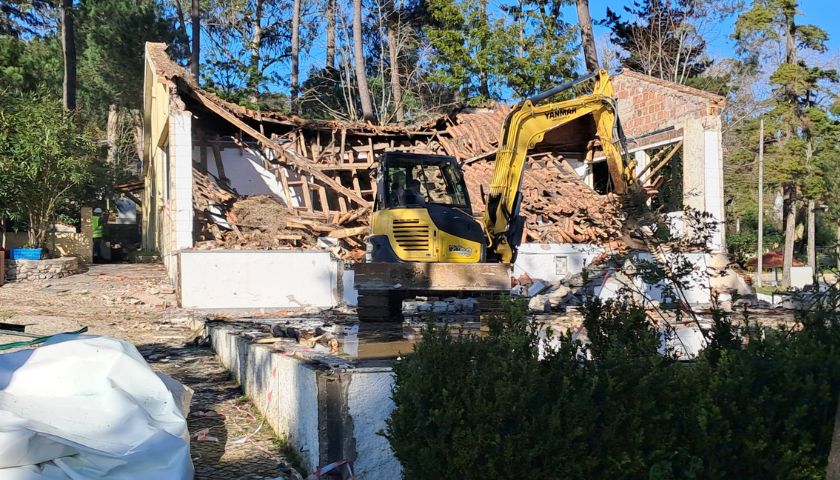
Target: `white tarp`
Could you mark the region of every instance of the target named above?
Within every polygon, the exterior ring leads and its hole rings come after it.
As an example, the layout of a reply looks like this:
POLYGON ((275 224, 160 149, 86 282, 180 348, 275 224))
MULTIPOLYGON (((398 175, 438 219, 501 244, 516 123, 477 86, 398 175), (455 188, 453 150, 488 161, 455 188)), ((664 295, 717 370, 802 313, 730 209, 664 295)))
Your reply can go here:
POLYGON ((155 373, 131 343, 104 337, 69 335, 59 335, 37 348, 0 355, 0 480, 163 479, 192 479, 193 473, 186 420, 192 392, 173 379, 155 373))

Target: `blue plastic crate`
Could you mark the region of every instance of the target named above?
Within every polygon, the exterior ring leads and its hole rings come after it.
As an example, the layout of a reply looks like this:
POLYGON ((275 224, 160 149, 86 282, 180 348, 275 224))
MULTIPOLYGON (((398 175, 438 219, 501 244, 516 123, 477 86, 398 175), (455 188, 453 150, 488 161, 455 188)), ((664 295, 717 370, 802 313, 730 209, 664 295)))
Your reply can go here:
POLYGON ((40 260, 42 253, 42 248, 13 248, 10 252, 10 260, 40 260))

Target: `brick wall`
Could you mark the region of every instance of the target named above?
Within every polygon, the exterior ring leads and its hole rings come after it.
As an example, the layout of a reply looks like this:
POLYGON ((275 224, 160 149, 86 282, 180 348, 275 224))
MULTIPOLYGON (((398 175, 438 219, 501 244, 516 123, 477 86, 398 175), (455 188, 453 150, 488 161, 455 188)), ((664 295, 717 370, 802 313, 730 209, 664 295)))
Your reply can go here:
POLYGON ((678 127, 687 120, 719 115, 724 103, 724 98, 700 90, 668 82, 627 70, 612 79, 616 96, 619 100, 619 114, 626 134, 631 137, 672 126, 678 127))

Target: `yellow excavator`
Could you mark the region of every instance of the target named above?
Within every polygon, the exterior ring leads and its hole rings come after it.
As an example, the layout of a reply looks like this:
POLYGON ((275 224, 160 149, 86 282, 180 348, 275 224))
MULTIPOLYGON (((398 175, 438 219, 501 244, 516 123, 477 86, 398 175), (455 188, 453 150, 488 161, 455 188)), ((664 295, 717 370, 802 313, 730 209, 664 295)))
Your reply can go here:
POLYGON ((591 160, 597 147, 605 155, 613 192, 623 194, 633 180, 634 165, 625 161, 625 148, 610 77, 606 70, 600 70, 536 95, 516 105, 507 116, 501 132, 490 189, 482 223, 473 218, 470 200, 460 166, 451 156, 387 152, 380 158, 377 176, 377 193, 370 222, 366 262, 356 266, 354 281, 358 294, 358 315, 362 322, 402 321, 402 300, 419 296, 450 297, 476 297, 482 314, 497 311, 500 298, 510 292, 512 267, 524 231, 524 218, 520 213, 522 201, 521 185, 528 152, 550 135, 563 135, 565 126, 574 131, 575 144, 584 151, 576 152, 591 160), (547 102, 551 98, 585 82, 594 83, 591 93, 567 100, 547 102))

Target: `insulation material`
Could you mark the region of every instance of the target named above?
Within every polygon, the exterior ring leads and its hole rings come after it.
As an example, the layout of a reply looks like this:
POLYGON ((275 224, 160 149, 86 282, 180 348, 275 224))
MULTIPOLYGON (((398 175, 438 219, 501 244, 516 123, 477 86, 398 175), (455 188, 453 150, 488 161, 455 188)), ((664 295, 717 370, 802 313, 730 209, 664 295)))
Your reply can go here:
POLYGON ((122 479, 155 478, 176 480, 193 478, 186 419, 192 392, 173 379, 155 373, 131 343, 104 337, 69 335, 58 335, 38 348, 0 355, 0 480, 60 480, 106 478, 118 480, 122 479))

